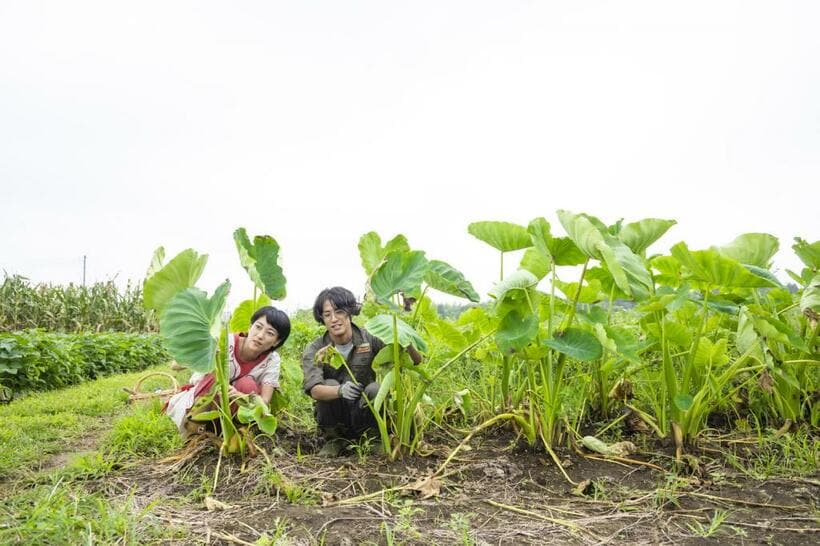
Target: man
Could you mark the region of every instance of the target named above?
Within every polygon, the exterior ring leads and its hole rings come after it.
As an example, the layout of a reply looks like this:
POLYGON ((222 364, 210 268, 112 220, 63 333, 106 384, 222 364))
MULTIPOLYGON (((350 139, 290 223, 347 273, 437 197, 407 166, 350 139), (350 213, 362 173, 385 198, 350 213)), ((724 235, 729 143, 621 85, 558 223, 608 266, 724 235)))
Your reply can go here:
MULTIPOLYGON (((359 314, 361 306, 350 291, 342 287, 333 287, 322 291, 316 298, 313 309, 314 319, 326 327, 326 332, 307 347, 302 356, 303 390, 316 401, 315 414, 320 431, 326 442, 319 454, 325 456, 338 456, 348 440, 356 439, 366 431, 377 426, 374 416, 361 396, 366 396, 372 401, 380 390, 372 365, 373 359, 385 345, 381 340, 352 323, 352 317, 359 314), (344 356, 353 378, 343 366, 336 370, 330 365, 316 362, 331 345, 344 356)), ((421 355, 410 345, 407 350, 415 364, 421 362, 421 355)))

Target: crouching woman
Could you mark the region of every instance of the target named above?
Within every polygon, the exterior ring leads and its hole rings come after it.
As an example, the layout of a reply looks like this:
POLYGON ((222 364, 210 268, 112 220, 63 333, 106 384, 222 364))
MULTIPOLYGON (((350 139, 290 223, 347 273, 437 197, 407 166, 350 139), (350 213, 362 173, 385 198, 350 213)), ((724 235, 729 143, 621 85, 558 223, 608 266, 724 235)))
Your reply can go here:
MULTIPOLYGON (((281 359, 276 349, 282 346, 289 336, 291 328, 290 321, 284 312, 272 306, 261 307, 254 313, 247 333, 232 333, 228 335, 229 381, 229 395, 232 399, 249 394, 258 394, 266 404, 270 404, 274 391, 280 388, 279 382, 281 359)), ((191 425, 201 425, 189 420, 190 415, 198 409, 197 401, 212 392, 216 382, 214 372, 203 375, 197 373, 193 374, 188 385, 170 399, 165 410, 183 433, 191 432, 191 425)))

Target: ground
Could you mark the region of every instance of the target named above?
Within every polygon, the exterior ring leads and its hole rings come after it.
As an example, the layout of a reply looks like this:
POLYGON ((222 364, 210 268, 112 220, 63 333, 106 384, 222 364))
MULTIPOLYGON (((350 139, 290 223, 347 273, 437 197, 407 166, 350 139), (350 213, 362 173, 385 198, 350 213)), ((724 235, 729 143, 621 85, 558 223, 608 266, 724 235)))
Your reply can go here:
POLYGON ((85 486, 109 497, 131 496, 150 516, 181 531, 172 542, 182 544, 343 544, 694 544, 716 541, 738 544, 816 544, 820 536, 818 475, 758 481, 730 466, 716 451, 720 441, 690 451, 697 457, 677 474, 670 473, 675 459, 664 445, 653 445, 654 452, 637 454, 632 457, 649 465, 598 459, 583 451, 558 453, 569 476, 565 477, 542 450, 523 446, 504 429, 497 429, 471 441, 471 449, 462 451, 444 468, 439 482, 426 480, 442 463, 453 446, 437 448, 431 455, 389 462, 384 457, 356 452, 328 460, 315 456, 316 445, 310 436, 279 435, 276 448, 269 440, 260 441, 270 462, 260 453, 243 468, 237 461, 222 460, 216 489, 211 486, 218 459, 217 451, 206 441, 185 452, 185 456, 125 468, 85 486), (429 499, 407 487, 421 481, 432 487, 429 499))

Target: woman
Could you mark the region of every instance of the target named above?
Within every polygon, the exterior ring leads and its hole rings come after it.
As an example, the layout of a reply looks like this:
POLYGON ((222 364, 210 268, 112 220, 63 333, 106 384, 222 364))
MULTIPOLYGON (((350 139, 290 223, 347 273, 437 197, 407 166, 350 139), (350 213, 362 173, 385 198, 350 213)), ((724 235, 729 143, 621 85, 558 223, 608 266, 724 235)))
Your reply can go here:
MULTIPOLYGON (((266 404, 270 403, 274 390, 279 388, 280 358, 276 350, 284 344, 290 334, 291 326, 287 315, 282 311, 271 306, 259 308, 253 315, 248 333, 237 333, 228 335, 229 377, 229 396, 234 398, 253 393, 260 395, 266 404)), ((215 383, 215 377, 213 372, 205 375, 194 373, 183 391, 173 396, 167 404, 166 412, 178 426, 181 432, 185 430, 186 417, 198 398, 211 392, 215 383)))

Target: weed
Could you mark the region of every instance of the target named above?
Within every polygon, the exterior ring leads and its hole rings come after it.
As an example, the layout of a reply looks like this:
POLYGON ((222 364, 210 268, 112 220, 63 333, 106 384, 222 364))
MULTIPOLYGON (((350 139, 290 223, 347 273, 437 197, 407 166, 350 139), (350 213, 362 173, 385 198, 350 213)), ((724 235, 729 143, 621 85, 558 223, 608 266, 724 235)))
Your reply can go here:
POLYGON ((69 480, 81 481, 103 477, 112 471, 117 464, 116 460, 110 457, 106 457, 100 452, 97 451, 79 454, 70 459, 66 466, 57 472, 56 476, 69 480))
POLYGON ((141 511, 130 497, 120 502, 110 501, 99 495, 59 481, 51 486, 40 486, 27 490, 4 501, 5 509, 0 525, 0 543, 53 544, 75 544, 110 543, 135 544, 173 537, 179 538, 179 531, 162 525, 148 514, 148 509, 141 511))
POLYGON ((274 519, 272 533, 272 535, 270 535, 266 532, 261 535, 254 543, 255 546, 283 546, 289 543, 288 530, 288 523, 282 518, 278 517, 274 519))
POLYGON ((692 532, 699 537, 708 538, 714 536, 719 530, 729 515, 729 510, 714 510, 712 517, 705 527, 699 520, 695 520, 694 523, 687 525, 692 532))
POLYGON ((155 400, 152 404, 139 407, 134 413, 120 418, 114 423, 114 427, 104 440, 104 449, 114 457, 133 457, 140 456, 155 457, 163 455, 182 446, 182 440, 175 425, 161 410, 159 403, 155 400))
POLYGON ((407 500, 398 508, 398 514, 395 521, 393 529, 397 537, 400 537, 405 540, 419 540, 422 536, 412 520, 417 514, 425 512, 422 508, 417 507, 413 505, 412 501, 407 500))
POLYGON ((290 480, 279 472, 276 468, 271 465, 266 465, 262 473, 262 477, 257 488, 270 495, 275 493, 276 495, 283 494, 289 503, 293 504, 310 505, 316 505, 318 497, 315 492, 290 480))
POLYGON ((452 513, 446 526, 458 536, 458 543, 464 546, 471 546, 475 543, 470 526, 470 522, 474 514, 470 513, 465 514, 459 513, 452 513))

